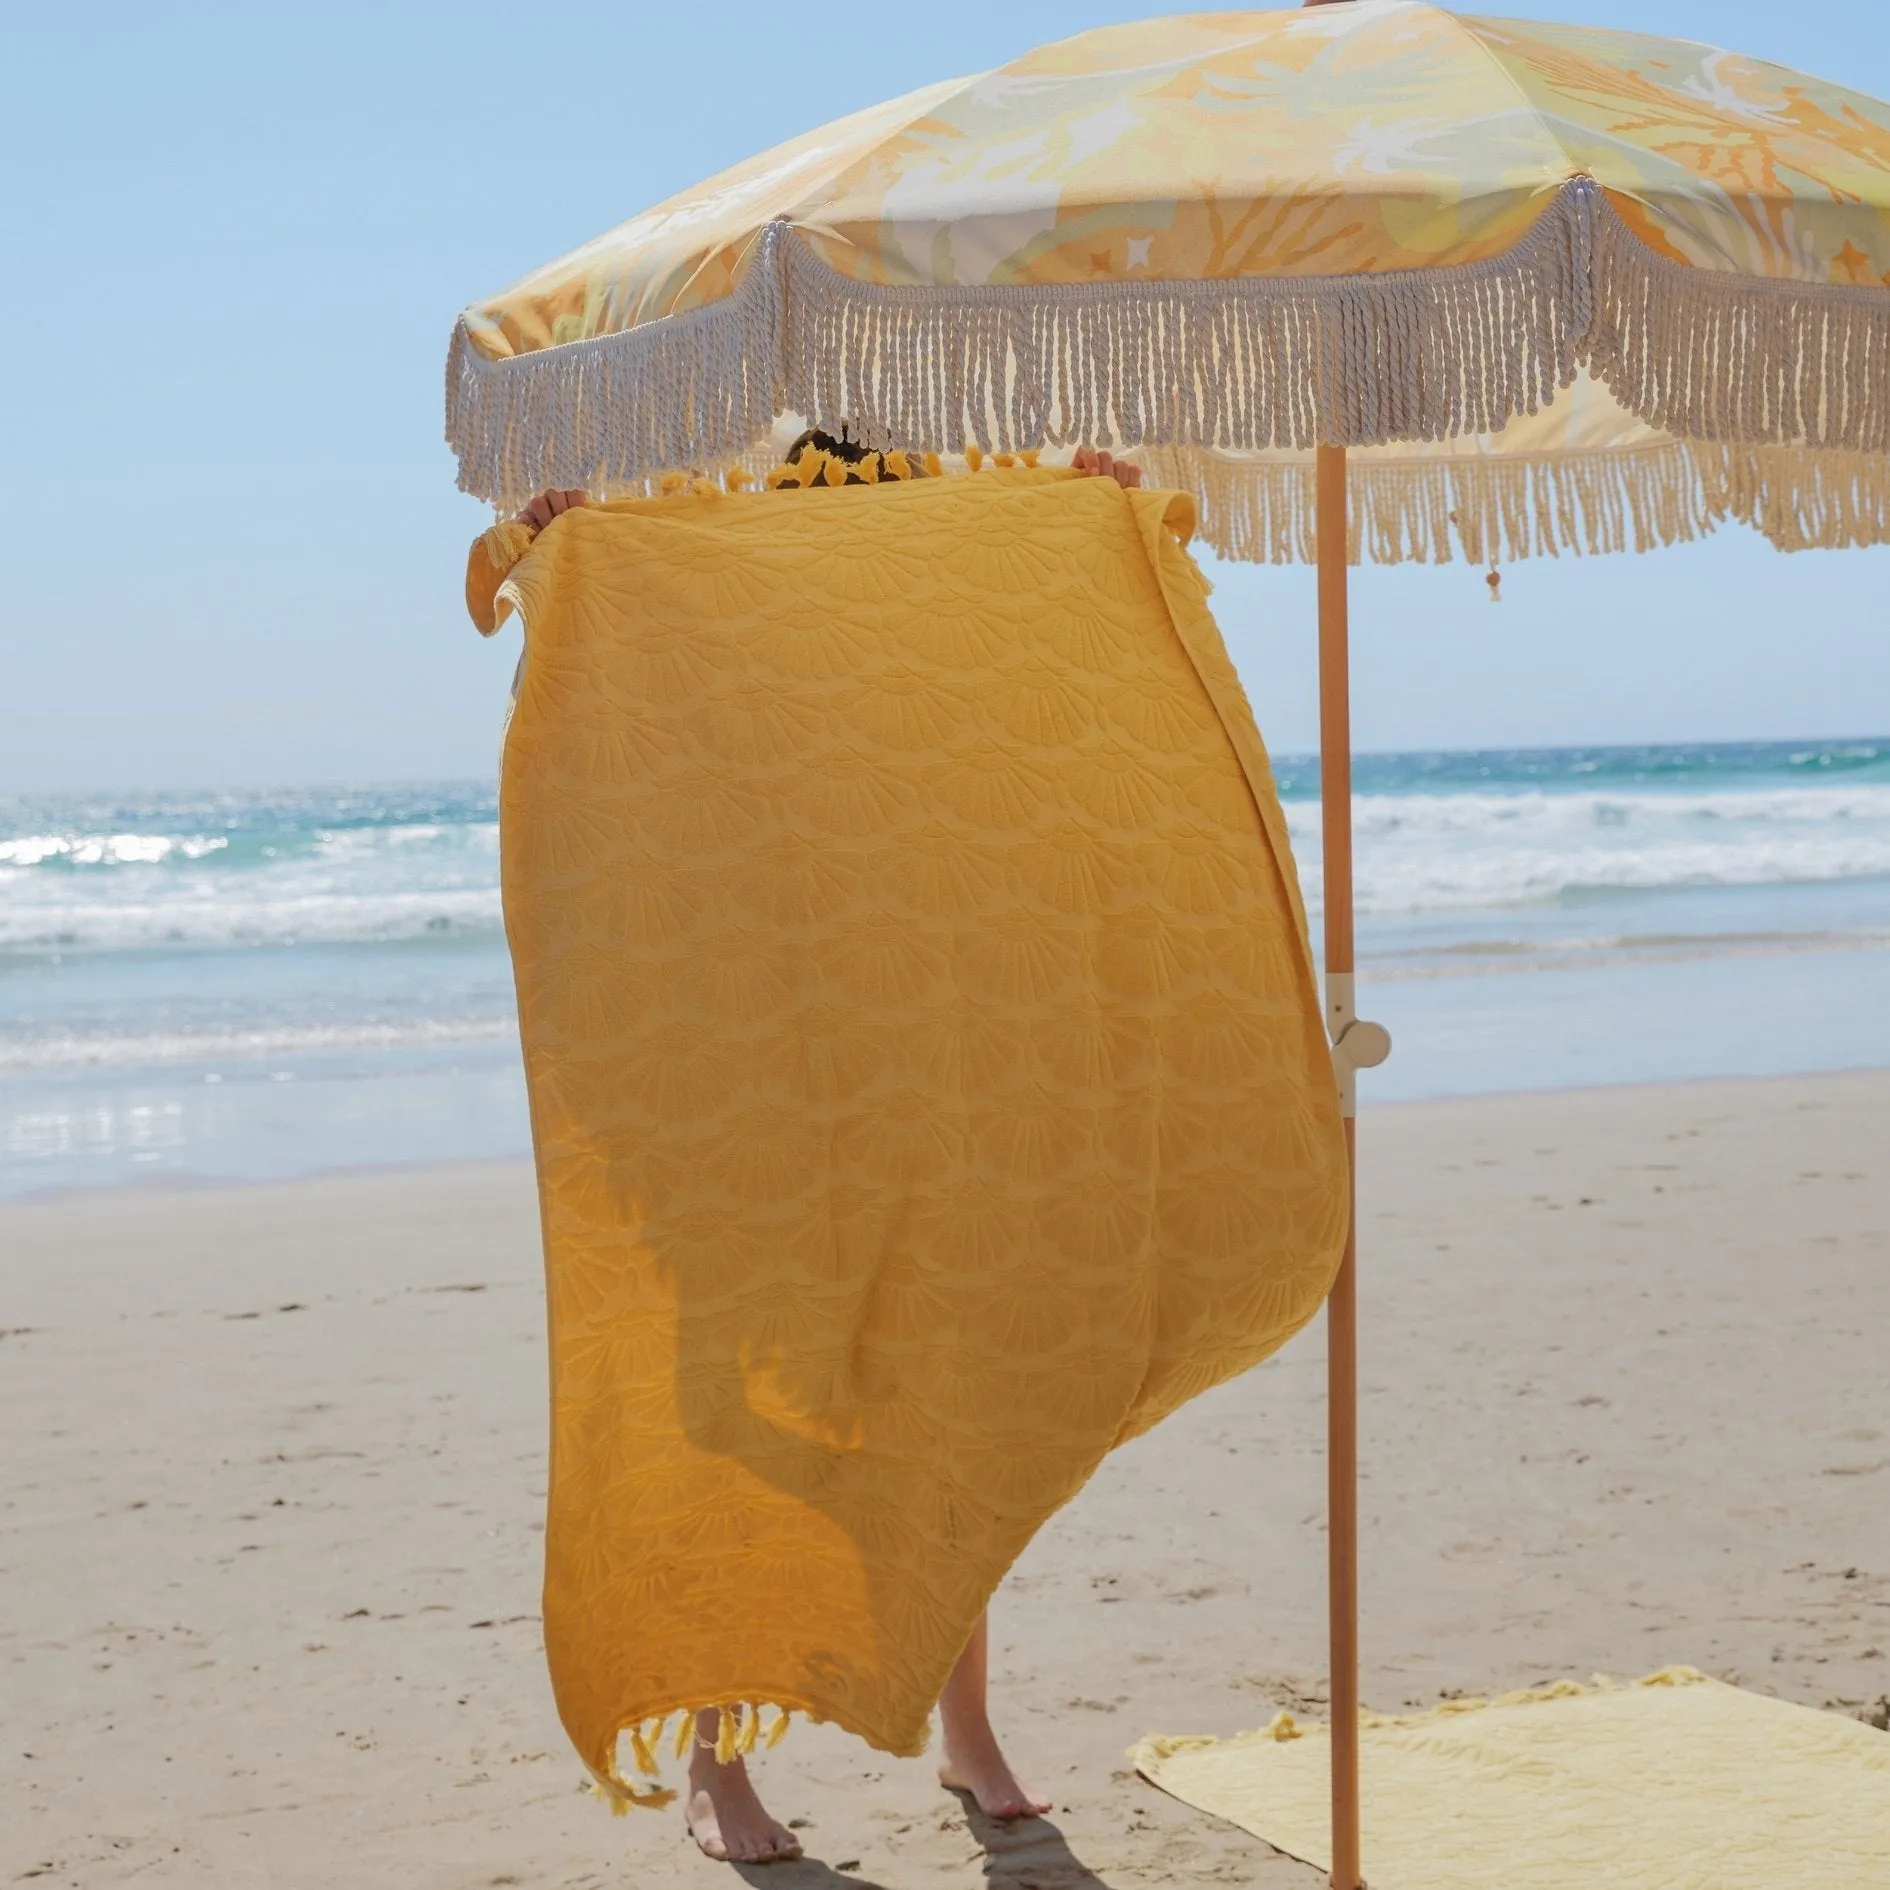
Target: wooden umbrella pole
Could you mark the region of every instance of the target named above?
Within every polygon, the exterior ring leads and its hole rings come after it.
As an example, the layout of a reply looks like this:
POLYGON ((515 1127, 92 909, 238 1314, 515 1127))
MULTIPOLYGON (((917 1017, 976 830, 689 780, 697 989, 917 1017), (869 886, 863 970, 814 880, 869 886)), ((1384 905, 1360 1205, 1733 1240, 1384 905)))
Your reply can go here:
POLYGON ((1339 1065, 1351 1204, 1343 1261, 1328 1302, 1328 1511, 1332 1848, 1331 1884, 1338 1890, 1358 1890, 1360 1875, 1358 1628, 1356 1281, 1356 1132, 1353 1069, 1341 1040, 1354 1025, 1353 985, 1354 959, 1351 750, 1349 702, 1347 458, 1343 446, 1317 448, 1316 500, 1323 887, 1327 1019, 1339 1065))

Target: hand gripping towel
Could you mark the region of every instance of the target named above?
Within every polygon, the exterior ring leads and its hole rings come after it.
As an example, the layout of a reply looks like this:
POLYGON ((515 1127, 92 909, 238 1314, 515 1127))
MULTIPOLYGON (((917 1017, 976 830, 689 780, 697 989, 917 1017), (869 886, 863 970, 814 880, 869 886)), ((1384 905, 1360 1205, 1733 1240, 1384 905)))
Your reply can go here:
POLYGON ((1338 1103, 1285 829, 1261 743, 1184 544, 1193 512, 1182 496, 1023 469, 873 486, 726 494, 698 490, 567 513, 539 535, 496 594, 525 619, 526 657, 501 769, 502 877, 533 1123, 549 1293, 553 1418, 544 1600, 545 1643, 564 1724, 608 1796, 630 1799, 670 1715, 718 1705, 729 1750, 752 1745, 764 1706, 838 1723, 892 1755, 921 1751, 939 1690, 1005 1569, 1111 1448, 1277 1348, 1316 1311, 1335 1273, 1345 1230, 1345 1159, 1338 1103))

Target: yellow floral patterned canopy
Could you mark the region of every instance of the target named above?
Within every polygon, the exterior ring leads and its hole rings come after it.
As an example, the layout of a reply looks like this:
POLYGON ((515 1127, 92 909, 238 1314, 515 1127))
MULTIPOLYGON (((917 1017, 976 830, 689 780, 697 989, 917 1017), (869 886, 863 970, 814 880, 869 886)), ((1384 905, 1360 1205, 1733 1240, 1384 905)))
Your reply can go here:
POLYGON ((1208 537, 1243 556, 1304 556, 1303 456, 1319 441, 1388 449, 1359 463, 1385 498, 1358 530, 1369 556, 1492 555, 1658 541, 1740 517, 1787 544, 1884 537, 1890 425, 1890 106, 1828 83, 1686 41, 1454 14, 1420 0, 1346 0, 1305 10, 1187 15, 1098 30, 839 121, 684 192, 464 313, 448 361, 448 430, 466 490, 506 506, 549 484, 612 492, 758 450, 783 414, 807 415, 922 451, 1089 442, 1152 449, 1164 475, 1203 493, 1208 537))

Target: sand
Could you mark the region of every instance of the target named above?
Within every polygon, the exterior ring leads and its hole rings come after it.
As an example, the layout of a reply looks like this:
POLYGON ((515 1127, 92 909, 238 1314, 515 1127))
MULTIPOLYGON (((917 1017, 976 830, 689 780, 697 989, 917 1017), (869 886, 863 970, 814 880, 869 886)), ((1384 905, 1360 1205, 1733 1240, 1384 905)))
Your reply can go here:
MULTIPOLYGON (((612 1820, 588 1795, 551 1709, 538 1643, 543 1351, 531 1178, 519 1165, 486 1165, 231 1190, 105 1193, 0 1209, 0 1881, 63 1886, 653 1886, 732 1882, 684 1843, 676 1811, 612 1820)), ((1680 1660, 1784 1698, 1866 1715, 1890 1690, 1890 1073, 1425 1104, 1369 1111, 1363 1125, 1365 1697, 1382 1708, 1598 1670, 1630 1675, 1680 1660)), ((832 1886, 1314 1886, 1315 1875, 1129 1777, 1121 1753, 1144 1730, 1229 1732, 1322 1700, 1323 1579, 1320 1328, 1117 1456, 1027 1553, 995 1613, 997 1717, 1024 1769, 1057 1799, 1053 1819, 1004 1833, 969 1821, 921 1762, 891 1762, 832 1732, 801 1729, 761 1767, 777 1813, 805 1819, 806 1863, 744 1873, 779 1890, 832 1886)))

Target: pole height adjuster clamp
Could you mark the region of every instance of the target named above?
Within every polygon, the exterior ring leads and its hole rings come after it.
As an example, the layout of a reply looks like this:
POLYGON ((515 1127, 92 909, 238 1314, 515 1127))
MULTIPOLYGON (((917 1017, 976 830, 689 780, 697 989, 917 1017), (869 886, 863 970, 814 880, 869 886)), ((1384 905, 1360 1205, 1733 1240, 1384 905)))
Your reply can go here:
POLYGON ((1392 1050, 1392 1038, 1385 1026, 1356 1016, 1354 975, 1350 973, 1329 973, 1326 978, 1326 1021, 1340 1090, 1342 1114, 1348 1118, 1356 1115, 1356 1073, 1359 1069, 1376 1067, 1386 1061, 1392 1050))

